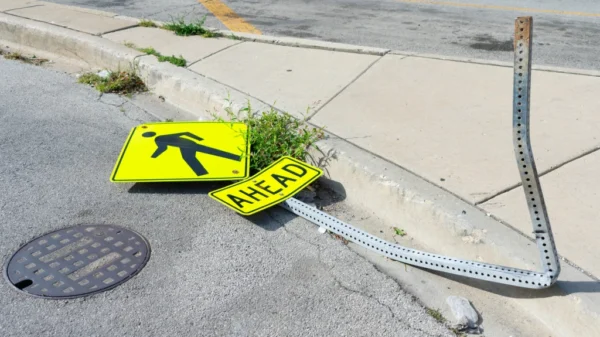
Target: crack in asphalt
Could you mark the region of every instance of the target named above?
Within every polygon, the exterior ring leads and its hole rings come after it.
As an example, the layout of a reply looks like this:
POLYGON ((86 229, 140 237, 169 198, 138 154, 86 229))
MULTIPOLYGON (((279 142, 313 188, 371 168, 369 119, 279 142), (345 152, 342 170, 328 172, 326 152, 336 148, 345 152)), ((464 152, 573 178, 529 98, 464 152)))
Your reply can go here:
MULTIPOLYGON (((353 289, 343 284, 333 272, 331 271, 339 265, 334 264, 330 265, 322 260, 322 253, 325 247, 308 241, 296 233, 291 231, 275 216, 269 212, 267 213, 271 219, 279 224, 284 231, 303 242, 317 248, 317 256, 320 264, 326 267, 328 273, 332 278, 335 284, 340 288, 352 293, 357 294, 362 297, 372 300, 389 311, 391 318, 410 329, 412 329, 420 332, 427 336, 433 336, 424 330, 414 326, 409 323, 402 320, 394 313, 392 306, 384 303, 378 298, 363 291, 353 289)), ((417 298, 413 295, 405 291, 397 281, 382 271, 375 265, 359 254, 346 244, 344 244, 346 250, 352 253, 356 258, 366 262, 373 267, 376 272, 382 275, 385 279, 393 282, 398 289, 411 297, 414 302, 417 298)), ((417 301, 418 305, 424 309, 424 307, 421 303, 417 301)), ((270 247, 273 244, 269 243, 270 247)))

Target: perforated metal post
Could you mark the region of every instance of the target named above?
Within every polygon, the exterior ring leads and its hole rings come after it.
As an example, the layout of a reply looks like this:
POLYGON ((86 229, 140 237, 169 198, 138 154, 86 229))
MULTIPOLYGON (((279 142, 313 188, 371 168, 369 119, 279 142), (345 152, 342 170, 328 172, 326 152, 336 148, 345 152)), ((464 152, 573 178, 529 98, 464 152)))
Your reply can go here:
POLYGON ((560 271, 560 266, 547 211, 534 159, 530 141, 530 98, 532 43, 533 17, 519 17, 515 22, 515 43, 513 109, 513 137, 515 153, 525 195, 537 243, 541 253, 541 264, 550 277, 555 279, 560 271))
POLYGON ((460 259, 419 251, 388 242, 352 226, 313 207, 292 198, 282 203, 282 207, 359 245, 395 260, 420 267, 473 278, 527 288, 539 289, 548 287, 555 282, 560 271, 560 266, 534 161, 529 138, 529 112, 530 90, 532 17, 518 17, 515 23, 515 48, 513 130, 515 153, 525 193, 542 262, 543 272, 538 272, 460 259))

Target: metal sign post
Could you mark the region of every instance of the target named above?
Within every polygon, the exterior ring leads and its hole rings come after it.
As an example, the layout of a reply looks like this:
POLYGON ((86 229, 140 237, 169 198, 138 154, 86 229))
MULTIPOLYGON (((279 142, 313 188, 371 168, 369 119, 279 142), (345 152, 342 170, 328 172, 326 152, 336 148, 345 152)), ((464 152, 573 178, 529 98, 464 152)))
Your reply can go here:
POLYGON ((530 91, 532 25, 532 17, 519 17, 515 22, 515 48, 513 126, 514 146, 517 161, 540 253, 544 271, 538 272, 454 258, 425 252, 408 248, 382 240, 375 236, 354 227, 319 210, 293 198, 287 200, 280 205, 286 209, 355 243, 394 260, 420 267, 473 278, 527 288, 539 289, 549 287, 556 281, 560 271, 560 266, 554 241, 531 148, 529 134, 529 113, 530 91))

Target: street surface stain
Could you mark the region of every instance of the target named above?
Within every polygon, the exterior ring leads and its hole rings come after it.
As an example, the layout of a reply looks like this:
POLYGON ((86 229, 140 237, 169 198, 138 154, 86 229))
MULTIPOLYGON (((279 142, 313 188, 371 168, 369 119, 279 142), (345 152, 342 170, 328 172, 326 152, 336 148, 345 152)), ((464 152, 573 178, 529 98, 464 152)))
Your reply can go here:
POLYGON ((512 38, 502 41, 495 38, 487 34, 482 35, 477 35, 472 39, 477 41, 469 45, 471 48, 480 50, 491 51, 513 51, 513 42, 512 38))

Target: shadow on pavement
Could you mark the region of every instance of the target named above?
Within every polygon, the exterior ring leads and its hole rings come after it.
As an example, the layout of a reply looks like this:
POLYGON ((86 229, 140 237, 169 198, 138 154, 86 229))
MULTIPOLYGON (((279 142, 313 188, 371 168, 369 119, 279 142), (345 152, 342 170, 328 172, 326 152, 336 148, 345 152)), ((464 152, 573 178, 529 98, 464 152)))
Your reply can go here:
POLYGON ((231 182, 218 181, 220 182, 172 182, 150 183, 136 183, 129 188, 128 192, 131 193, 160 194, 203 194, 205 195, 212 191, 226 186, 231 184, 231 182))
POLYGON ((258 226, 268 231, 275 231, 284 226, 290 221, 297 217, 295 214, 293 214, 278 206, 275 206, 271 208, 249 216, 244 217, 249 221, 258 226))
POLYGON ((437 275, 444 278, 451 280, 485 291, 499 295, 512 298, 539 298, 560 297, 580 293, 600 293, 600 282, 594 281, 558 281, 551 287, 544 289, 530 289, 517 287, 478 280, 456 275, 439 272, 422 268, 419 268, 423 270, 437 275))

